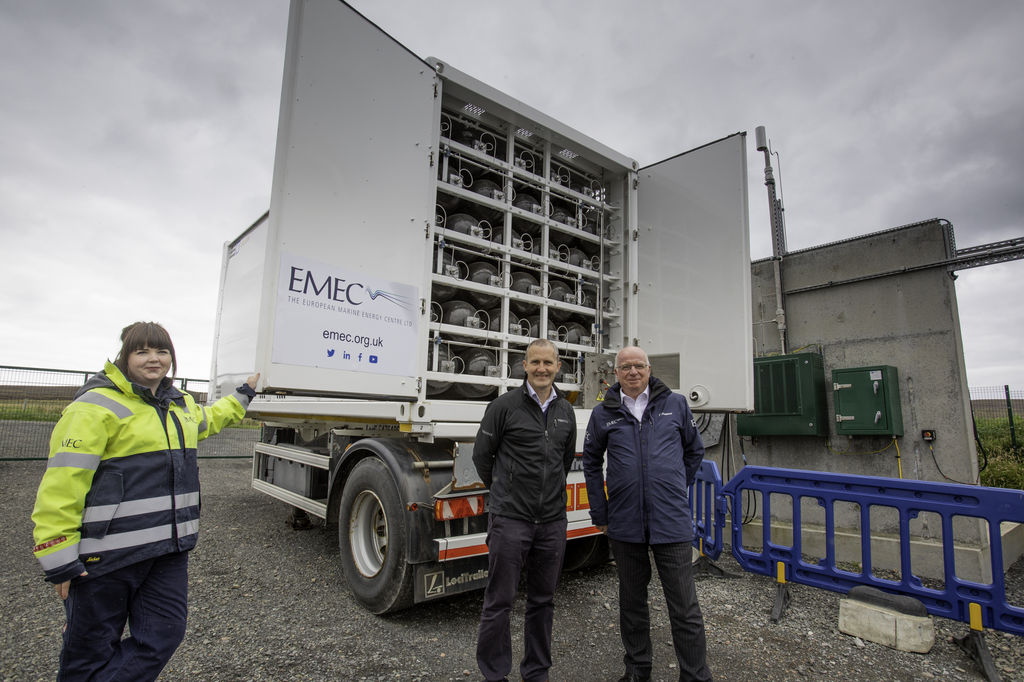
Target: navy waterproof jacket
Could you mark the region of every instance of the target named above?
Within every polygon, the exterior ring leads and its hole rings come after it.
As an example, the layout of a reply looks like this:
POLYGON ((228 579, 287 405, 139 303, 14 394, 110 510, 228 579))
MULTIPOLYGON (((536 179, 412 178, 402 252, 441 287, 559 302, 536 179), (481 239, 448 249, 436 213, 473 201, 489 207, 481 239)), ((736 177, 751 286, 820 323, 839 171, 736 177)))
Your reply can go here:
POLYGON ((583 464, 590 503, 590 515, 594 525, 608 525, 608 538, 625 542, 656 544, 693 541, 695 536, 688 500, 688 486, 694 481, 704 454, 704 447, 690 409, 684 397, 671 391, 663 382, 652 376, 650 380, 650 398, 641 422, 621 403, 620 384, 616 384, 607 391, 604 399, 593 411, 587 428, 583 451, 583 464))

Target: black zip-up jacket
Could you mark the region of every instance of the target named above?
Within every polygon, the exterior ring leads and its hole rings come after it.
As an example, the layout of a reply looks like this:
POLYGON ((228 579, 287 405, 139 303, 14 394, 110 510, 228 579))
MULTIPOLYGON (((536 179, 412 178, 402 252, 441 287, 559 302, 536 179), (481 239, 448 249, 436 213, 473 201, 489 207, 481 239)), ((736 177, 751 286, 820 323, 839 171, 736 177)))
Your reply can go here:
POLYGON ((546 523, 566 518, 566 477, 575 455, 576 421, 574 409, 565 398, 558 394, 545 413, 530 394, 525 381, 520 389, 513 389, 493 400, 486 409, 474 444, 473 460, 480 478, 490 489, 488 507, 491 514, 537 523, 546 523))

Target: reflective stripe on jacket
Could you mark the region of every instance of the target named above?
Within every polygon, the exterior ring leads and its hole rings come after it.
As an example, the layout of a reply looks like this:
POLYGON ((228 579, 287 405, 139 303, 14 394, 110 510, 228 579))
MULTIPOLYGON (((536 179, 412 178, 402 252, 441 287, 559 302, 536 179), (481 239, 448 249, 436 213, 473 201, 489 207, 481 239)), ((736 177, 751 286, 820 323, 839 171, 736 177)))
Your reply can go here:
POLYGON ((607 533, 610 538, 625 542, 658 544, 676 542, 691 542, 694 537, 693 521, 689 508, 688 487, 694 480, 704 454, 704 447, 690 409, 684 397, 671 391, 663 382, 653 377, 650 381, 650 399, 640 422, 620 401, 620 385, 616 384, 606 392, 605 399, 593 409, 586 433, 583 450, 583 463, 593 524, 608 526, 607 533))
POLYGON ((198 405, 191 395, 176 390, 166 378, 154 397, 151 392, 129 382, 117 367, 108 362, 102 372, 92 377, 63 412, 51 436, 49 460, 38 490, 33 513, 35 552, 49 582, 60 583, 87 571, 92 578, 129 564, 168 553, 192 549, 196 544, 199 514, 199 480, 196 456, 198 441, 242 419, 251 396, 240 390, 208 407, 198 405))

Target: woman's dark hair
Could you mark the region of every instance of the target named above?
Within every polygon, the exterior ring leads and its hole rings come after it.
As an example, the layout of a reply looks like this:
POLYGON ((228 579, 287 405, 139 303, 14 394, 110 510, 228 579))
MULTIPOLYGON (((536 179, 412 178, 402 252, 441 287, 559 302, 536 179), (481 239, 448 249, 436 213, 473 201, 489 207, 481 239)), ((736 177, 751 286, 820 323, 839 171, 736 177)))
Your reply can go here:
POLYGON ((137 322, 125 327, 122 331, 121 336, 122 345, 114 363, 130 381, 127 368, 127 357, 133 352, 144 347, 169 350, 171 357, 171 376, 176 375, 176 357, 174 347, 169 335, 165 328, 156 322, 137 322))

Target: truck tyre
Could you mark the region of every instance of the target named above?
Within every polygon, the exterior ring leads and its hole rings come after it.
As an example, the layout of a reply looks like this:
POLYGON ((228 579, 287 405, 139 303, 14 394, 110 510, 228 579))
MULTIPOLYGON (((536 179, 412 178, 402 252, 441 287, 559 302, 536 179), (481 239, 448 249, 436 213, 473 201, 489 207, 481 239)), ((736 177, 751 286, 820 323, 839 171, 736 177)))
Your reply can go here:
POLYGON ((343 569, 347 580, 357 600, 365 608, 375 614, 385 614, 409 607, 413 600, 413 569, 407 562, 407 529, 404 506, 395 482, 387 466, 378 458, 370 457, 357 463, 345 483, 340 505, 339 528, 339 545, 343 569))
POLYGON ((567 542, 562 570, 568 572, 586 569, 606 563, 610 557, 607 539, 604 535, 598 535, 577 539, 567 542))

